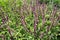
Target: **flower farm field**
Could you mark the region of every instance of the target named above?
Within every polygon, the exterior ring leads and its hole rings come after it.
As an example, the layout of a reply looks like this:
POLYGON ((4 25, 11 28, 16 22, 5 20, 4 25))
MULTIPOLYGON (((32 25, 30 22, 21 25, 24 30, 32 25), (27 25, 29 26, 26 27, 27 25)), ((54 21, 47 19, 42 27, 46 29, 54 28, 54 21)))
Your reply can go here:
POLYGON ((60 40, 60 0, 0 0, 0 40, 60 40))

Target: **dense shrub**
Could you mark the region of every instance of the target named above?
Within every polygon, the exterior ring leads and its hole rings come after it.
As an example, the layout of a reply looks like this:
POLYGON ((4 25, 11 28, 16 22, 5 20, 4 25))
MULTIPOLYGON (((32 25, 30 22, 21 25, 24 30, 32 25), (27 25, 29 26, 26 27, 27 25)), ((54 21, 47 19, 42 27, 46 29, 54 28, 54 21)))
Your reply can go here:
POLYGON ((60 0, 53 0, 55 1, 51 0, 0 0, 0 40, 60 40, 60 0))

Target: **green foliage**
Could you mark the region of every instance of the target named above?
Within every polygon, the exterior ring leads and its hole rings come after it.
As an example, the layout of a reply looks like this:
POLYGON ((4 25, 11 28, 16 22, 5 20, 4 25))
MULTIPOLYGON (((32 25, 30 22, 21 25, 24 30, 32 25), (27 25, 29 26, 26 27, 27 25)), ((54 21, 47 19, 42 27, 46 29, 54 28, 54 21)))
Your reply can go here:
MULTIPOLYGON (((27 14, 23 12, 22 12, 22 15, 24 13, 24 15, 23 16, 25 16, 25 22, 26 22, 27 29, 31 30, 33 32, 33 34, 31 34, 30 33, 24 30, 24 28, 21 22, 21 16, 22 16, 20 13, 21 13, 21 10, 20 11, 21 7, 25 7, 23 6, 24 4, 23 4, 24 2, 22 0, 0 0, 0 36, 4 35, 4 36, 6 40, 10 40, 11 38, 12 37, 13 40, 35 40, 35 38, 34 38, 34 15, 32 12, 27 6, 28 10, 27 11, 29 11, 29 12, 27 12, 27 14), (4 23, 2 21, 5 17, 8 16, 8 20, 5 19, 7 21, 4 23), (11 34, 9 33, 8 28, 7 26, 9 26, 11 32, 11 34), (12 36, 11 36, 12 35, 12 36)), ((50 4, 51 0, 40 0, 41 3, 45 2, 45 3, 47 3, 46 5, 47 5, 47 8, 49 9, 47 10, 47 14, 45 14, 45 18, 46 18, 45 24, 42 24, 42 16, 39 14, 39 17, 38 18, 39 20, 38 20, 37 28, 36 29, 38 29, 36 30, 36 38, 37 40, 40 40, 39 36, 40 36, 40 33, 43 32, 45 33, 44 36, 42 40, 48 40, 49 38, 51 38, 51 40, 58 40, 57 37, 60 33, 57 32, 60 32, 60 20, 59 19, 57 25, 54 26, 52 26, 52 28, 50 29, 50 31, 47 32, 47 34, 46 34, 46 31, 47 29, 46 28, 47 28, 47 25, 49 26, 49 25, 51 25, 52 22, 48 19, 52 16, 49 15, 49 12, 51 13, 51 10, 54 8, 52 6, 53 6, 52 3, 50 4), (50 11, 48 12, 48 10, 50 11), (41 28, 43 26, 43 28, 41 28), (40 31, 39 29, 41 29, 40 31)), ((54 5, 57 5, 57 8, 60 8, 60 0, 54 0, 52 1, 54 5)), ((27 1, 28 4, 29 6, 31 0, 27 1)), ((59 15, 59 12, 57 12, 56 16, 58 16, 59 15)), ((2 37, 0 37, 0 40, 2 40, 2 37)), ((26 11, 26 9, 24 9, 23 11, 26 11)), ((60 39, 59 40, 60 40, 60 39)))

